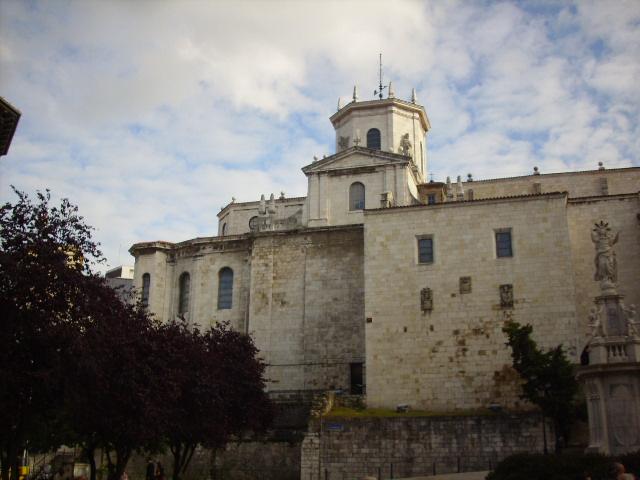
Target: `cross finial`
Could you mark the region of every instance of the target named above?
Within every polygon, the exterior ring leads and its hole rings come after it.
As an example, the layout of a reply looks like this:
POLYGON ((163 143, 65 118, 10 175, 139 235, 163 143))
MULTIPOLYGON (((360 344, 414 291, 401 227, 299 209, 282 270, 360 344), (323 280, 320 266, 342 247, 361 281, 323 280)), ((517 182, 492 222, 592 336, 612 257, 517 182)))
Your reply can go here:
POLYGON ((381 52, 379 55, 379 90, 374 90, 374 95, 378 95, 378 96, 381 101, 383 97, 383 90, 388 87, 387 86, 383 86, 382 81, 382 69, 381 52))

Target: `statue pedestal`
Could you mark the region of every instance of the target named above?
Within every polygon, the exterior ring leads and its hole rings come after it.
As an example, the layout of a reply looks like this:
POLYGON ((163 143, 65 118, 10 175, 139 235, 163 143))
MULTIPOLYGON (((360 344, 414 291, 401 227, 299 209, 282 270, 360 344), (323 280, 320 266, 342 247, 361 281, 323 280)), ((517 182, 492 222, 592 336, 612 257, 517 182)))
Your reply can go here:
POLYGON ((623 336, 611 336, 607 337, 595 337, 590 344, 589 357, 589 365, 604 364, 613 364, 629 362, 640 362, 640 338, 623 336))
POLYGON ((602 313, 602 324, 605 336, 616 336, 627 335, 627 330, 626 317, 623 308, 623 296, 616 293, 608 293, 595 298, 595 303, 597 307, 602 313))
MULTIPOLYGON (((589 419, 590 442, 587 452, 598 452, 610 455, 618 455, 640 449, 640 361, 618 361, 618 356, 614 355, 609 357, 612 361, 608 363, 599 363, 579 368, 578 378, 583 384, 587 403, 589 419)), ((610 351, 611 346, 616 344, 609 343, 609 339, 605 339, 606 344, 595 346, 595 339, 592 346, 602 352, 610 351)), ((640 340, 635 339, 634 350, 636 356, 640 349, 640 340)))

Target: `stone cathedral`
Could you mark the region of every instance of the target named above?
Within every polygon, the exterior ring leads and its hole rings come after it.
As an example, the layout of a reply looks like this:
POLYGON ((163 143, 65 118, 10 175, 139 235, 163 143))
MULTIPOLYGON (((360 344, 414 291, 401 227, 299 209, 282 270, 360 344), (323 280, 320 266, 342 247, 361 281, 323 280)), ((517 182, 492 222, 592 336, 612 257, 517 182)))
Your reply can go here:
POLYGON ((399 404, 436 412, 477 409, 497 405, 505 409, 527 408, 519 397, 519 388, 502 328, 507 319, 532 325, 535 339, 545 348, 563 344, 571 360, 576 363, 591 338, 588 315, 599 292, 591 233, 595 223, 605 221, 618 236, 616 247, 618 292, 628 305, 640 305, 640 167, 608 169, 600 163, 594 170, 546 174, 533 167, 532 173, 510 178, 479 179, 461 178, 456 171, 444 182, 428 181, 426 144, 431 124, 414 91, 411 101, 397 99, 390 87, 387 98, 360 101, 356 95, 329 118, 335 130, 335 154, 314 160, 301 169, 308 181, 307 197, 286 198, 284 194, 241 203, 233 201, 218 212, 218 235, 179 242, 150 241, 134 244, 130 250, 135 259, 135 282, 150 310, 164 320, 180 315, 201 326, 228 320, 235 329, 251 334, 268 368, 268 391, 275 397, 337 390, 363 396, 368 407, 396 408, 399 404))

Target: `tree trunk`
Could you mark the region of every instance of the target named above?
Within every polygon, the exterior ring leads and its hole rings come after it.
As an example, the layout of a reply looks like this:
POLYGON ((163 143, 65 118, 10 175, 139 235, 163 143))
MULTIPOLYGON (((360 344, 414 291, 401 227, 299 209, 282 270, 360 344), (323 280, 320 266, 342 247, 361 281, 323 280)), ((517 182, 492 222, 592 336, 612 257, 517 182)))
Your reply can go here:
POLYGON ((182 470, 183 475, 186 471, 194 454, 195 450, 197 446, 196 444, 193 444, 189 446, 188 451, 188 455, 186 456, 182 470))
POLYGON ((560 425, 559 422, 554 420, 553 425, 554 429, 554 433, 555 443, 554 450, 556 454, 559 454, 563 445, 564 445, 564 436, 560 425))
POLYGON ((543 413, 542 418, 543 439, 543 452, 546 456, 548 453, 547 439, 546 428, 546 419, 543 413))
POLYGON ((180 469, 182 457, 182 446, 179 442, 178 444, 173 444, 170 448, 173 456, 172 475, 172 480, 179 480, 180 473, 180 469))
POLYGON ((180 477, 185 473, 192 458, 197 445, 193 444, 187 444, 177 443, 170 447, 173 457, 172 476, 172 480, 180 480, 180 477))
POLYGON ((87 458, 88 462, 90 466, 90 480, 96 480, 97 475, 96 474, 95 449, 97 448, 93 445, 88 445, 84 447, 84 452, 87 458))
POLYGON ((217 473, 216 458, 216 454, 217 452, 215 448, 212 448, 211 459, 212 457, 211 464, 211 471, 212 475, 211 476, 212 480, 217 480, 218 476, 217 473))
POLYGON ((110 476, 109 480, 120 480, 120 479, 125 471, 132 452, 132 450, 128 448, 124 448, 120 450, 116 450, 116 455, 117 455, 115 467, 113 471, 113 476, 110 476))

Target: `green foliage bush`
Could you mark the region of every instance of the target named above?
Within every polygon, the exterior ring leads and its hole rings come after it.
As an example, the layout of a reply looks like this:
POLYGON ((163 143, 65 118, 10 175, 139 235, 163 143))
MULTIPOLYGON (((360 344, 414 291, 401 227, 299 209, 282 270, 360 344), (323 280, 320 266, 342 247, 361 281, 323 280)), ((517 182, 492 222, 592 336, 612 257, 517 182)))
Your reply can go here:
POLYGON ((517 454, 506 458, 498 464, 494 471, 487 476, 485 480, 583 480, 589 472, 591 480, 613 480, 614 478, 611 474, 611 467, 614 462, 621 462, 626 468, 628 472, 638 475, 640 471, 640 451, 618 457, 610 457, 599 454, 573 454, 553 455, 531 454, 517 454))

